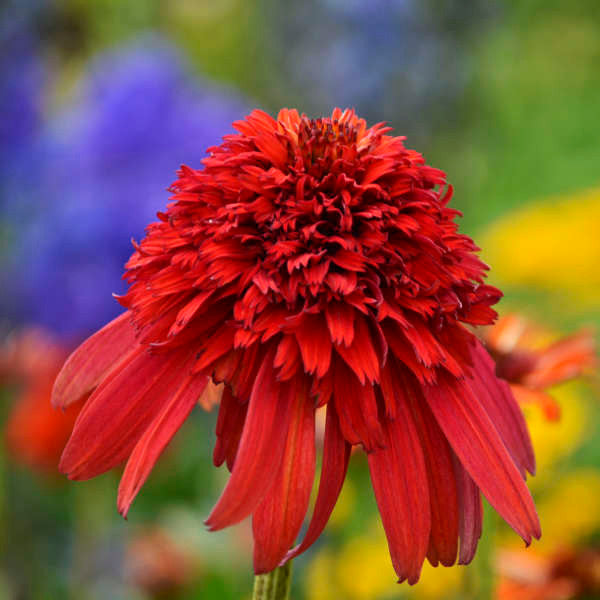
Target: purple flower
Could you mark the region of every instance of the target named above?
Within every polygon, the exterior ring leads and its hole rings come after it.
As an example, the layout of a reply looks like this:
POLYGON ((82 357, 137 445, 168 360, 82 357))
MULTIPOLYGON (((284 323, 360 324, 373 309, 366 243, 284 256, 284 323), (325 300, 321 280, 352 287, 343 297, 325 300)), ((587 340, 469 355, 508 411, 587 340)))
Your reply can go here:
POLYGON ((38 55, 36 41, 31 27, 38 10, 37 2, 26 0, 19 2, 12 0, 0 9, 0 211, 9 204, 18 202, 21 196, 19 183, 25 176, 34 159, 33 150, 42 125, 43 103, 43 90, 45 83, 45 69, 38 55))
POLYGON ((239 97, 191 77, 176 50, 158 37, 147 37, 128 47, 101 55, 93 63, 81 84, 77 98, 49 122, 37 144, 40 165, 21 183, 27 190, 27 202, 12 210, 8 220, 18 221, 18 239, 12 252, 8 312, 14 319, 43 325, 64 336, 77 337, 86 334, 121 311, 110 293, 120 293, 125 289, 120 279, 124 264, 133 250, 129 239, 142 237, 144 227, 165 205, 169 195, 164 183, 175 179, 175 170, 183 162, 198 166, 206 148, 219 142, 221 134, 247 109, 239 97))

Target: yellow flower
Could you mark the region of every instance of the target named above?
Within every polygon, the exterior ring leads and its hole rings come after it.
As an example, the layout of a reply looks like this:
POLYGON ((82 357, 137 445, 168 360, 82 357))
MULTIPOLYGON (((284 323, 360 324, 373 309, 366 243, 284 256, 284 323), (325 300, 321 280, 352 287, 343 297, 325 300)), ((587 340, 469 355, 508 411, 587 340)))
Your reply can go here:
POLYGON ((492 274, 503 283, 529 287, 537 287, 550 292, 558 292, 572 300, 587 304, 597 301, 600 296, 600 239, 599 233, 600 213, 600 188, 570 197, 550 200, 528 206, 497 221, 483 236, 481 245, 485 250, 484 259, 493 266, 492 274))
POLYGON ((426 561, 419 582, 414 586, 397 586, 390 560, 385 536, 379 520, 373 519, 367 534, 349 539, 338 552, 320 551, 307 569, 307 597, 313 600, 374 600, 386 598, 405 598, 431 600, 438 600, 446 597, 459 587, 464 574, 464 568, 434 568, 426 561))
MULTIPOLYGON (((537 554, 548 555, 553 555, 562 550, 576 546, 584 539, 600 529, 600 473, 590 469, 580 469, 559 476, 555 474, 555 486, 537 502, 538 511, 542 525, 542 538, 532 546, 532 551, 537 554)), ((503 548, 520 546, 507 531, 503 531, 500 544, 503 548)))
POLYGON ((423 567, 421 578, 416 586, 407 588, 407 597, 412 599, 435 600, 451 597, 454 590, 458 590, 464 577, 465 571, 468 567, 460 567, 446 568, 439 566, 434 568, 427 561, 423 567))
POLYGON ((590 469, 579 469, 557 479, 555 489, 548 496, 537 503, 543 530, 542 540, 536 544, 536 548, 541 551, 555 551, 561 548, 577 544, 577 542, 600 528, 600 473, 590 469))
POLYGON ((531 487, 538 490, 556 476, 556 471, 552 468, 555 463, 574 452, 584 438, 589 417, 589 411, 580 391, 580 384, 574 383, 567 383, 551 389, 551 394, 561 408, 561 418, 557 421, 548 421, 543 412, 536 406, 522 406, 529 428, 536 457, 537 469, 537 476, 529 480, 531 487))
POLYGON ((350 600, 372 600, 393 593, 397 587, 395 575, 389 557, 388 547, 382 530, 377 532, 373 535, 351 538, 336 557, 335 578, 338 583, 338 597, 350 600))
POLYGON ((346 525, 351 515, 355 509, 356 501, 356 491, 354 482, 349 478, 347 478, 344 483, 342 490, 328 523, 328 527, 337 530, 343 529, 346 525))
POLYGON ((334 554, 326 549, 316 554, 314 558, 307 568, 306 577, 306 585, 307 597, 313 600, 335 600, 339 597, 337 583, 332 577, 335 561, 334 554))

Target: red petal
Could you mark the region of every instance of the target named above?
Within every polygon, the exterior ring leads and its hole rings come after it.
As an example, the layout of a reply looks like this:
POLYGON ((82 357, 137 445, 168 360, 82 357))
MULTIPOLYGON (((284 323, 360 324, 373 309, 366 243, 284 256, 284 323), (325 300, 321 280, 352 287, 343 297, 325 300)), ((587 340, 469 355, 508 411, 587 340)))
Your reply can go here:
POLYGON ((225 355, 215 362, 214 367, 213 380, 216 382, 232 381, 235 373, 238 368, 243 355, 245 354, 245 351, 238 350, 234 350, 225 355))
POLYGON ((436 373, 434 369, 428 368, 418 361, 414 349, 407 341, 403 333, 403 331, 397 323, 388 321, 385 325, 384 332, 392 354, 402 363, 422 382, 434 383, 436 379, 436 373))
POLYGON ((412 585, 418 581, 427 550, 431 526, 429 503, 429 493, 424 459, 420 441, 412 416, 405 402, 401 402, 398 407, 398 418, 393 421, 386 421, 383 427, 386 438, 386 448, 376 449, 367 455, 373 487, 387 538, 393 565, 400 582, 406 580, 412 585))
POLYGON ((529 544, 532 537, 539 538, 541 534, 539 521, 531 495, 492 422, 467 385, 461 382, 447 378, 440 378, 440 386, 428 386, 425 390, 425 397, 437 421, 462 464, 491 504, 515 531, 529 544))
POLYGON ((336 344, 343 344, 348 347, 352 343, 354 336, 354 317, 355 309, 344 302, 331 301, 326 307, 325 314, 332 341, 336 344))
POLYGON ((343 269, 346 269, 350 271, 362 271, 366 260, 364 256, 358 253, 340 248, 332 258, 332 261, 337 265, 343 269))
POLYGON ((273 486, 253 513, 254 555, 254 570, 256 574, 270 572, 280 563, 297 536, 302 525, 308 506, 314 478, 315 464, 315 405, 306 392, 306 384, 293 386, 291 391, 295 396, 291 413, 291 424, 288 434, 283 460, 273 486))
POLYGON ((404 385, 399 377, 400 370, 405 368, 393 355, 389 357, 385 366, 381 371, 380 389, 384 404, 386 417, 393 421, 397 417, 397 409, 398 403, 402 400, 397 397, 403 394, 403 387, 404 385))
POLYGON ((362 443, 367 451, 371 451, 374 447, 384 447, 386 442, 379 418, 377 405, 373 386, 369 383, 361 385, 352 371, 338 358, 335 365, 334 374, 334 396, 336 409, 339 416, 341 429, 346 440, 352 444, 362 443))
POLYGON ((290 379, 301 367, 299 348, 295 336, 284 334, 278 345, 274 361, 275 368, 279 369, 279 380, 284 381, 290 379))
POLYGON ((461 366, 450 353, 438 341, 433 334, 429 326, 419 319, 413 319, 409 328, 403 330, 406 336, 413 345, 416 353, 422 362, 428 366, 435 364, 443 366, 449 372, 456 377, 462 376, 463 372, 461 366))
POLYGON ((397 169, 397 163, 395 158, 382 158, 377 160, 372 160, 366 170, 362 180, 362 185, 366 185, 378 179, 384 175, 397 169))
POLYGON ((341 433, 338 420, 333 404, 328 404, 327 411, 323 455, 323 460, 318 493, 311 521, 305 536, 300 544, 288 552, 283 562, 289 560, 302 553, 314 543, 323 530, 335 506, 346 475, 350 455, 351 447, 345 440, 341 433))
POLYGON ((271 487, 280 467, 286 442, 290 418, 291 395, 289 391, 290 385, 278 384, 273 364, 274 350, 272 347, 263 359, 252 390, 245 424, 231 476, 220 498, 206 521, 209 530, 217 530, 240 521, 253 512, 271 487))
POLYGON ((504 381, 496 377, 494 363, 482 344, 477 341, 472 350, 472 358, 474 365, 472 378, 467 380, 475 395, 482 405, 498 431, 503 441, 520 470, 523 477, 525 477, 525 471, 535 474, 535 459, 532 444, 524 417, 516 401, 508 384, 504 381))
POLYGON ((332 369, 321 379, 313 379, 310 393, 312 397, 316 399, 316 408, 319 408, 327 404, 331 398, 333 393, 333 370, 332 369))
POLYGON ((329 368, 331 359, 331 340, 326 329, 324 319, 319 315, 305 315, 300 326, 295 333, 304 364, 306 373, 316 373, 317 377, 321 377, 326 373, 329 368))
POLYGON ((441 350, 437 342, 430 332, 429 327, 422 322, 419 318, 412 318, 408 326, 399 328, 399 329, 408 341, 414 352, 418 360, 426 366, 429 367, 441 364, 441 350))
POLYGON ((230 387, 226 386, 223 392, 217 421, 216 430, 217 438, 213 454, 213 464, 218 467, 226 460, 229 471, 232 469, 244 426, 248 405, 248 403, 242 403, 234 396, 230 387))
POLYGON ((265 357, 262 344, 257 343, 252 346, 244 350, 237 369, 232 380, 232 386, 235 396, 242 402, 247 402, 249 399, 256 382, 258 372, 265 357))
POLYGON ((123 474, 119 488, 117 505, 120 514, 126 517, 131 504, 145 482, 156 462, 168 444, 187 418, 196 404, 208 381, 208 376, 204 374, 186 377, 179 387, 169 399, 162 398, 163 408, 139 440, 130 456, 123 474))
POLYGON ((373 346, 369 330, 363 318, 361 317, 355 320, 355 335, 351 346, 347 348, 343 345, 337 345, 336 350, 348 365, 356 374, 361 383, 364 384, 367 379, 373 383, 379 381, 379 363, 378 358, 373 346))
POLYGON ((130 322, 130 313, 127 311, 112 321, 80 345, 68 358, 57 377, 54 386, 52 394, 52 402, 55 407, 65 407, 77 401, 90 392, 97 386, 111 368, 136 346, 135 331, 130 322))
POLYGON ((214 292, 214 290, 209 290, 204 292, 198 293, 180 309, 168 333, 169 338, 176 335, 188 324, 203 305, 214 292))
POLYGON ((184 369, 190 369, 194 357, 181 351, 157 355, 149 355, 141 346, 135 353, 114 369, 90 397, 79 416, 70 439, 62 455, 59 469, 73 479, 88 479, 109 470, 127 458, 140 438, 163 407, 164 398, 169 396, 179 387, 182 376, 189 374, 184 369))
POLYGON ((404 313, 404 309, 400 306, 397 303, 390 292, 384 292, 384 299, 378 307, 378 320, 382 321, 387 317, 389 317, 396 321, 403 327, 408 327, 409 323, 404 313))
POLYGON ((483 521, 483 508, 479 489, 465 470, 456 456, 454 456, 454 465, 456 477, 456 485, 458 494, 459 512, 459 527, 460 547, 458 564, 463 565, 469 564, 472 560, 475 554, 478 542, 481 536, 483 521))
POLYGON ((194 369, 196 373, 203 371, 222 356, 233 349, 233 345, 235 330, 231 327, 223 326, 212 336, 208 339, 205 345, 205 350, 195 364, 194 369))
POLYGON ((445 566, 452 566, 456 560, 458 548, 459 518, 457 491, 453 463, 453 453, 447 441, 430 411, 415 380, 409 375, 403 378, 404 383, 398 388, 405 391, 420 435, 426 465, 430 495, 431 513, 431 531, 427 556, 431 564, 435 566, 440 562, 445 566))

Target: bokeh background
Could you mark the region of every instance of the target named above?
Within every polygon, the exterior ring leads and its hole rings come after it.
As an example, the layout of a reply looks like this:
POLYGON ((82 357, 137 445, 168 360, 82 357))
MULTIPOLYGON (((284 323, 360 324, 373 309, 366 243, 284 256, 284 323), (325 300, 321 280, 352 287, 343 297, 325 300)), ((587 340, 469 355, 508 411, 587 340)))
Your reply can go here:
POLYGON ((194 414, 155 469, 125 523, 116 512, 117 471, 86 483, 69 483, 56 472, 56 463, 77 412, 54 413, 48 405, 53 376, 72 347, 120 311, 110 294, 124 291, 120 278, 131 244, 168 200, 167 188, 181 162, 198 168, 206 149, 231 130, 231 122, 257 106, 275 115, 280 106, 295 107, 314 117, 329 113, 334 106, 352 106, 371 123, 386 120, 435 166, 445 170, 456 189, 454 205, 463 211, 462 230, 476 238, 491 269, 490 281, 505 290, 501 313, 518 313, 531 324, 523 341, 535 349, 587 326, 587 359, 567 354, 585 376, 550 388, 556 407, 535 400, 524 405, 538 454, 539 474, 532 482, 545 536, 527 552, 489 510, 477 559, 469 567, 426 569, 417 587, 396 586, 363 458, 356 456, 338 506, 322 539, 294 564, 293 598, 314 600, 410 598, 559 599, 600 597, 600 389, 589 356, 590 339, 600 322, 600 17, 597 0, 219 0, 62 0, 6 0, 0 7, 0 365, 2 442, 0 457, 0 599, 48 599, 249 598, 251 587, 251 539, 248 523, 209 535, 201 524, 228 476, 210 464, 216 415, 194 414))

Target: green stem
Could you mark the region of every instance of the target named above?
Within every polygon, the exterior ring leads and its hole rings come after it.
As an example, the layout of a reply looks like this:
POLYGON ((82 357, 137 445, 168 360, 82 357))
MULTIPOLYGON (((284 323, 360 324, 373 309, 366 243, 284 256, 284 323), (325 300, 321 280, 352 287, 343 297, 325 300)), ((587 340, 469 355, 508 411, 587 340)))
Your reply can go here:
POLYGON ((291 560, 279 567, 268 573, 255 576, 252 600, 288 600, 289 598, 291 583, 291 560))

